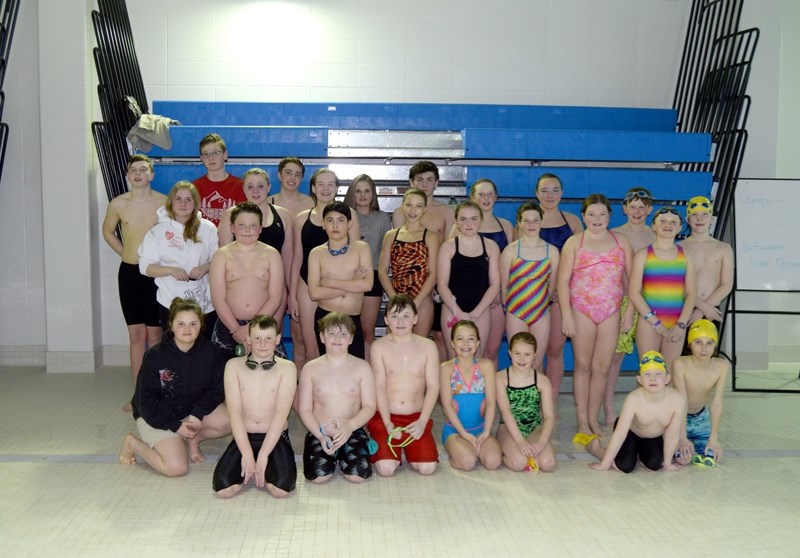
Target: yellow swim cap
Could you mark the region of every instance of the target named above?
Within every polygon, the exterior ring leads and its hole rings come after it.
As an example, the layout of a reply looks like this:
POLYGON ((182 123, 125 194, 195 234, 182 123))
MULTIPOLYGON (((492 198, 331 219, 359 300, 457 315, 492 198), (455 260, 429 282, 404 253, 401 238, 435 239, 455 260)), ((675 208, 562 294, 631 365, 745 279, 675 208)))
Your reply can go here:
POLYGON ((705 337, 711 339, 716 345, 718 341, 718 332, 716 326, 710 321, 706 319, 699 319, 692 323, 689 328, 687 335, 688 343, 692 343, 696 339, 700 337, 705 337))
POLYGON ((712 213, 713 208, 713 204, 707 197, 701 196, 696 196, 689 199, 686 212, 687 216, 699 212, 705 212, 712 213))
POLYGON ((667 370, 666 363, 661 353, 657 351, 648 351, 641 357, 639 373, 640 375, 647 371, 654 370, 660 371, 667 374, 667 370))

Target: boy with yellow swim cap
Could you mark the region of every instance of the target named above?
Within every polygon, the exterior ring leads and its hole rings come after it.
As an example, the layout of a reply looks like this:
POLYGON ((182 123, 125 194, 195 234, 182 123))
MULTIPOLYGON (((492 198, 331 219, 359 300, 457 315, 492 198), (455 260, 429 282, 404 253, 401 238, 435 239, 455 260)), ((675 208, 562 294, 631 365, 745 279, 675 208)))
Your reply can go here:
POLYGON ((602 471, 613 467, 625 473, 633 471, 638 460, 649 470, 675 471, 681 467, 672 461, 680 439, 687 407, 685 396, 669 386, 670 376, 663 355, 656 351, 648 351, 642 356, 637 380, 640 386, 627 395, 608 445, 604 449, 596 438, 588 446, 589 451, 602 461, 590 464, 591 469, 602 471))
POLYGON ((682 432, 680 447, 681 455, 696 453, 702 462, 702 457, 713 457, 714 462, 721 462, 723 455, 722 447, 717 439, 723 408, 723 395, 730 370, 730 363, 722 358, 714 357, 718 341, 717 327, 710 320, 700 319, 692 323, 688 329, 687 338, 691 354, 680 357, 672 363, 674 387, 688 399, 688 412, 682 432))

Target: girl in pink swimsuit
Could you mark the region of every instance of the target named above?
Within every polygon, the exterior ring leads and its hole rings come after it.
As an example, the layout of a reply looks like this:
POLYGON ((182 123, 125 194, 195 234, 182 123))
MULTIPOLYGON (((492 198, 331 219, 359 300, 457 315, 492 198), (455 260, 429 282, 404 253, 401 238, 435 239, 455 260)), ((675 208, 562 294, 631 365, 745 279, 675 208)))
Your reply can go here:
POLYGON ((562 331, 572 339, 574 364, 573 389, 576 407, 578 432, 598 435, 602 433, 599 417, 607 382, 609 365, 613 357, 620 329, 630 329, 634 310, 629 306, 621 319, 619 307, 626 288, 632 260, 632 251, 629 241, 621 235, 617 236, 608 230, 611 208, 607 198, 600 194, 593 194, 583 201, 582 210, 586 231, 567 240, 562 251, 557 283, 557 290, 562 313, 562 331))

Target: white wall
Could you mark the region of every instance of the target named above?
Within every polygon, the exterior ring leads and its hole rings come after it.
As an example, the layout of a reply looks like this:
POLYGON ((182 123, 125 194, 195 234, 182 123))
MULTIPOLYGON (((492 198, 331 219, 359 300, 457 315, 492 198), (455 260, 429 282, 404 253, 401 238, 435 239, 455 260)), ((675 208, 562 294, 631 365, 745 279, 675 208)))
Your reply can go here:
MULTIPOLYGON (((600 105, 670 107, 690 0, 409 0, 405 2, 341 0, 255 1, 233 0, 128 0, 128 7, 149 99, 319 101, 452 102, 600 105)), ((56 169, 49 152, 37 168, 40 149, 37 70, 40 63, 68 76, 77 71, 82 77, 67 86, 87 89, 65 93, 67 98, 95 98, 90 37, 84 55, 54 62, 45 58, 63 38, 63 24, 55 18, 37 19, 37 3, 25 2, 22 7, 6 85, 6 122, 15 121, 0 193, 3 252, 9 262, 0 269, 3 309, 0 325, 0 362, 7 362, 12 348, 24 350, 47 343, 49 350, 61 350, 71 338, 44 324, 62 319, 63 309, 55 300, 43 305, 45 244, 42 221, 42 185, 40 168, 56 169)), ((76 196, 89 212, 63 234, 75 236, 91 253, 86 274, 93 294, 85 311, 90 315, 75 326, 86 330, 79 341, 89 344, 102 333, 102 346, 123 347, 128 341, 116 295, 116 256, 98 239, 97 228, 106 204, 105 193, 96 179, 96 164, 91 154, 81 176, 71 177, 89 188, 91 196, 76 196)), ((793 0, 748 3, 745 26, 763 23, 770 36, 763 36, 756 62, 761 89, 754 97, 753 123, 758 110, 779 106, 781 119, 797 109, 797 64, 788 67, 781 58, 781 45, 797 44, 797 6, 793 0), (779 88, 778 74, 792 70, 791 85, 779 88)), ((751 145, 759 174, 775 176, 778 130, 778 112, 763 118, 763 130, 752 123, 751 145), (762 154, 755 146, 767 145, 762 154)), ((69 129, 52 126, 51 142, 92 148, 89 127, 69 129)), ((91 2, 38 0, 39 11, 69 4, 73 14, 85 14, 88 33, 91 2)), ((49 95, 43 95, 41 110, 49 119, 60 111, 69 111, 49 95)), ((781 130, 780 142, 796 141, 799 126, 781 130)), ((127 357, 121 348, 115 355, 122 364, 127 357)), ((796 158, 786 155, 784 165, 797 164, 796 158)), ((50 279, 53 298, 59 276, 50 279)))

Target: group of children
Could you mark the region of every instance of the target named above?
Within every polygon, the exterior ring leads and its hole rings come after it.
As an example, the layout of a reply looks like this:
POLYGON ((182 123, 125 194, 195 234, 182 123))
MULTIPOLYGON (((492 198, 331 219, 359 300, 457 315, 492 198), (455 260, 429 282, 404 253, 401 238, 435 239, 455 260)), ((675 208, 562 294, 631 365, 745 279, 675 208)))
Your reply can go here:
MULTIPOLYGON (((379 210, 374 180, 364 174, 353 181, 344 202, 336 201, 340 180, 327 168, 311 176, 311 198, 298 191, 305 169, 299 158, 285 158, 277 168, 282 191, 269 198, 270 178, 262 169, 250 169, 240 182, 225 171, 226 144, 212 133, 200 142, 200 154, 209 174, 194 183, 179 181, 166 198, 150 189, 154 169, 148 157, 135 154, 129 162, 130 191, 111 202, 102 230, 107 241, 121 255, 120 294, 131 341, 131 366, 137 388, 133 415, 143 421, 138 374, 146 346, 157 347, 162 334, 178 343, 171 302, 186 299, 197 303, 201 328, 225 358, 225 402, 234 439, 215 471, 214 488, 222 496, 234 495, 251 477, 275 495, 289 494, 296 476, 286 426, 297 383, 295 409, 307 429, 303 474, 314 483, 328 480, 338 462, 348 480, 359 481, 371 476, 372 462, 380 476, 392 475, 404 450, 408 461, 420 474, 433 474, 438 458, 429 418, 438 399, 446 416, 442 440, 452 467, 469 471, 479 460, 486 468, 553 470, 555 459, 551 440, 566 336, 572 337, 575 364, 574 387, 579 435, 607 469, 618 455, 628 456, 615 467, 629 471, 632 437, 647 440, 665 436, 655 444, 685 464, 693 455, 723 457, 717 437, 727 367, 712 356, 716 345, 717 306, 729 291, 733 255, 707 233, 712 208, 707 198, 693 198, 686 209, 693 235, 680 245, 674 243, 683 221, 671 206, 657 211, 650 230, 645 223, 654 199, 645 188, 632 188, 622 200, 628 223, 609 231, 611 207, 604 195, 589 196, 582 206, 583 222, 559 209, 561 182, 555 175, 543 174, 536 187, 537 200, 520 205, 514 225, 492 214, 498 194, 495 183, 481 178, 456 210, 432 198, 440 176, 435 164, 423 160, 410 169, 410 187, 392 218, 379 210), (622 354, 632 351, 635 334, 640 358, 639 388, 628 396, 615 422, 612 394, 622 354), (291 318, 294 364, 285 360, 279 327, 287 310, 291 318), (385 313, 388 335, 374 341, 375 322, 384 292, 390 297, 385 313), (509 341, 510 367, 496 373, 497 353, 504 332, 509 341), (599 445, 601 406, 607 422, 616 425, 607 450, 599 445), (691 355, 678 358, 688 323, 691 355), (688 432, 707 432, 707 440, 690 445, 688 432), (278 397, 268 408, 256 409, 263 396, 278 397), (497 409, 501 415, 496 437, 491 433, 497 409), (710 414, 703 406, 713 391, 710 414), (119 223, 124 241, 113 234, 119 223)), ((120 458, 133 463, 135 453, 158 447, 127 436, 120 458)), ((646 466, 657 470, 651 447, 638 455, 646 466)), ((167 421, 185 434, 188 414, 167 421)), ((194 434, 190 446, 189 458, 202 460, 194 434)), ((190 419, 193 434, 203 426, 190 419)), ((229 433, 217 424, 209 431, 229 433)), ((673 467, 664 452, 664 468, 673 467)))

